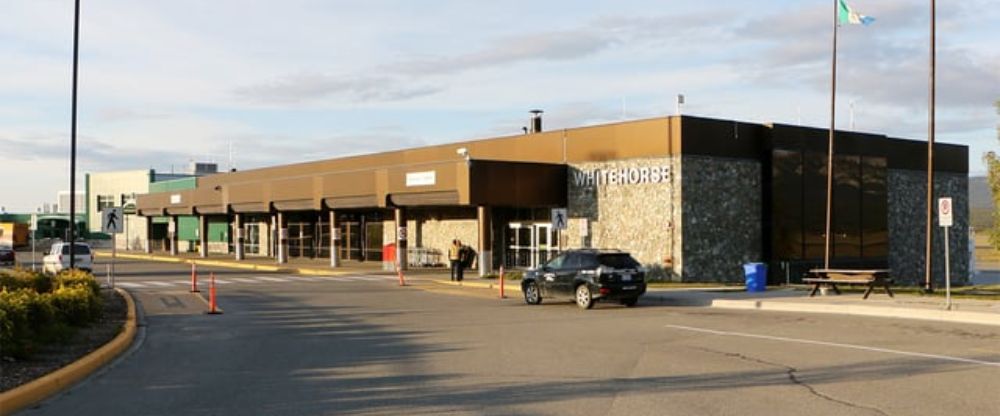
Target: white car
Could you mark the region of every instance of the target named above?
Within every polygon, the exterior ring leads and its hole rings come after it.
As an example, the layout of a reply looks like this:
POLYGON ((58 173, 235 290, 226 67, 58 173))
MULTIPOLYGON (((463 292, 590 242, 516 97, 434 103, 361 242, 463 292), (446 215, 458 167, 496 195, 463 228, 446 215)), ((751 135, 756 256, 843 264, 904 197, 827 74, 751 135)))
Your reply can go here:
MULTIPOLYGON (((70 244, 65 242, 53 243, 49 253, 43 257, 43 271, 54 274, 70 267, 70 244)), ((87 243, 74 243, 74 255, 75 259, 74 266, 78 269, 91 272, 94 257, 90 247, 87 243)))

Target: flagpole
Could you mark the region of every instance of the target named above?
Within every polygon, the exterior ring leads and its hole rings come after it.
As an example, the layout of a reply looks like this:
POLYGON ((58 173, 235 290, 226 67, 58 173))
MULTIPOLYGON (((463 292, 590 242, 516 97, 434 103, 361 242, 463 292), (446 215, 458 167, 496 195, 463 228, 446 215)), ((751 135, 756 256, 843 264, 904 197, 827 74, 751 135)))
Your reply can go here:
POLYGON ((832 194, 832 181, 835 122, 835 118, 837 67, 837 43, 839 0, 833 0, 833 37, 831 83, 830 120, 830 127, 828 141, 827 182, 826 205, 825 240, 824 263, 824 268, 830 269, 831 234, 832 194))
POLYGON ((936 73, 936 0, 931 0, 930 33, 929 102, 928 140, 927 159, 927 181, 926 222, 925 279, 924 291, 928 293, 933 292, 932 275, 932 235, 934 178, 933 165, 933 149, 935 137, 935 109, 936 73))

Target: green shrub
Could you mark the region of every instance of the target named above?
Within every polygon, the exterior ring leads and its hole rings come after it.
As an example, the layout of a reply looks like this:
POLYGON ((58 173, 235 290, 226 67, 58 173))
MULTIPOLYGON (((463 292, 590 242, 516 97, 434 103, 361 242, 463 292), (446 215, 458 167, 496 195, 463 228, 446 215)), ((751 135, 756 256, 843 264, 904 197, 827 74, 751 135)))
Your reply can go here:
POLYGON ((71 325, 78 326, 82 326, 94 321, 101 315, 101 298, 93 295, 86 286, 64 286, 56 289, 51 295, 51 302, 57 315, 58 321, 71 325))
POLYGON ((0 336, 0 346, 5 354, 17 357, 25 357, 33 350, 37 340, 45 326, 53 323, 54 309, 48 299, 43 300, 41 295, 29 289, 21 289, 14 291, 0 291, 0 308, 3 312, 5 322, 1 324, 3 332, 0 336))
POLYGON ((93 296, 99 296, 100 287, 95 278, 91 273, 75 269, 63 270, 55 276, 55 285, 57 288, 64 287, 83 287, 90 291, 93 296))
POLYGON ((102 312, 102 302, 99 285, 94 277, 89 273, 77 270, 63 271, 53 278, 23 269, 0 272, 0 350, 4 355, 20 358, 28 357, 40 345, 69 339, 75 331, 74 327, 86 325, 99 318, 102 312))
POLYGON ((6 270, 0 271, 0 290, 15 291, 21 289, 31 289, 38 293, 47 293, 52 291, 53 286, 53 282, 51 277, 39 272, 35 272, 28 269, 20 268, 16 268, 11 270, 6 270))

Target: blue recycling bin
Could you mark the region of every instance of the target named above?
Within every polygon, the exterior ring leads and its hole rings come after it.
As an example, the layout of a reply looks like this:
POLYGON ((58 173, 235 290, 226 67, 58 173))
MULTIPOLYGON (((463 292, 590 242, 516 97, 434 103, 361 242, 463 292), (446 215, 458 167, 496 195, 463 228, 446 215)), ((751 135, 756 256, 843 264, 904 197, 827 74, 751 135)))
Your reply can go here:
POLYGON ((767 265, 764 263, 747 263, 743 265, 745 276, 746 292, 762 292, 766 290, 767 272, 767 265))

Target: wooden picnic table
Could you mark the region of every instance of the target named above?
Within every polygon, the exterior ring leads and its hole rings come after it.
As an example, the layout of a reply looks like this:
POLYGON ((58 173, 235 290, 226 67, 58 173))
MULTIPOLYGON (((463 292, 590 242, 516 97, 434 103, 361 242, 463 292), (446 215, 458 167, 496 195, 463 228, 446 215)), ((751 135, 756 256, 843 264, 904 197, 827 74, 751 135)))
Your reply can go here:
POLYGON ((803 283, 808 283, 813 285, 812 289, 809 296, 812 298, 821 287, 831 287, 838 295, 841 293, 837 287, 838 284, 855 285, 866 285, 867 289, 864 294, 863 299, 867 299, 877 285, 882 287, 889 296, 895 298, 890 286, 893 280, 889 276, 890 269, 835 269, 819 268, 809 270, 809 275, 815 277, 808 277, 803 279, 803 283))

